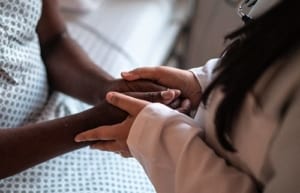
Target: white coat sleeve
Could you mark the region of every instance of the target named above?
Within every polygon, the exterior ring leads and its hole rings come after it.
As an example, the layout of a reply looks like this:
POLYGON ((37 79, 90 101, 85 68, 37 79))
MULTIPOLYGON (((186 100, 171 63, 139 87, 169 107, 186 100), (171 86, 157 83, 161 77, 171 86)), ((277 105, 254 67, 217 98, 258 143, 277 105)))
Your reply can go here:
POLYGON ((140 162, 153 184, 158 193, 248 193, 252 193, 256 192, 254 184, 249 176, 232 167, 227 165, 224 159, 218 157, 215 153, 200 137, 203 131, 198 127, 196 122, 189 117, 158 103, 152 103, 144 108, 137 117, 131 129, 127 142, 132 155, 140 162))
POLYGON ((213 72, 216 66, 220 60, 219 58, 215 58, 213 59, 208 60, 206 64, 200 67, 190 69, 191 73, 192 71, 194 75, 197 79, 199 83, 202 90, 203 92, 212 80, 213 78, 213 72))

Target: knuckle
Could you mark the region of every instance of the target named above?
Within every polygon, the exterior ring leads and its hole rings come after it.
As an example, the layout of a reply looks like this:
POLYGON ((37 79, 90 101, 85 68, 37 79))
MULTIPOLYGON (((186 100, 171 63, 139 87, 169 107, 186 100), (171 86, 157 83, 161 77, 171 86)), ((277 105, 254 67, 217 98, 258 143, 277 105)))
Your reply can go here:
POLYGON ((161 72, 166 68, 162 66, 158 66, 154 68, 154 72, 159 73, 157 72, 161 72))
POLYGON ((113 96, 112 94, 111 100, 112 104, 118 105, 119 103, 119 96, 115 94, 113 96))
POLYGON ((144 68, 137 68, 133 70, 132 73, 136 75, 140 75, 139 76, 143 75, 143 74, 145 70, 144 68))
POLYGON ((93 149, 102 150, 102 151, 106 151, 105 147, 102 147, 104 146, 98 143, 94 143, 96 144, 92 144, 90 147, 93 149))
POLYGON ((139 74, 144 70, 141 68, 137 68, 133 70, 132 73, 139 74))
POLYGON ((153 92, 151 92, 149 93, 148 94, 149 99, 151 102, 155 102, 157 99, 157 94, 153 92))

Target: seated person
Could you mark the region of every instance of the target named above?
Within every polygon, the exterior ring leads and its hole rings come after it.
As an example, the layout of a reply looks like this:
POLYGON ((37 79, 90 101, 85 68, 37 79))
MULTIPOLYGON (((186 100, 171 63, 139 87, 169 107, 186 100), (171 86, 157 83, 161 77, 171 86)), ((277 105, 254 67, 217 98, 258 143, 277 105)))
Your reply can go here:
MULTIPOLYGON (((164 91, 165 87, 154 84, 149 81, 138 81, 131 83, 121 80, 115 80, 105 72, 96 66, 68 35, 65 25, 59 13, 59 8, 56 0, 0 1, 0 87, 1 91, 0 106, 1 110, 0 115, 0 192, 31 193, 44 192, 83 193, 90 192, 113 192, 121 189, 129 192, 140 191, 139 188, 143 188, 150 192, 153 191, 146 178, 138 167, 130 162, 123 165, 121 159, 104 153, 100 154, 82 149, 69 154, 52 159, 59 155, 82 147, 88 144, 76 144, 73 139, 78 132, 93 128, 100 125, 115 123, 125 118, 126 114, 102 100, 107 91, 114 90, 125 92, 142 91, 154 91, 149 94, 135 93, 137 97, 150 96, 153 100, 156 96, 161 96, 159 91, 164 91), (78 114, 66 116, 68 112, 67 107, 63 105, 62 96, 59 92, 64 93, 94 106, 78 114), (127 187, 125 181, 129 178, 135 179, 139 182, 127 187), (116 176, 120 176, 119 181, 124 181, 122 186, 115 185, 116 176), (117 175, 123 167, 128 176, 117 175), (111 167, 113 163, 120 163, 120 168, 111 167), (57 116, 65 116, 61 119, 57 116)), ((166 90, 162 96, 174 97, 176 92, 166 90)))

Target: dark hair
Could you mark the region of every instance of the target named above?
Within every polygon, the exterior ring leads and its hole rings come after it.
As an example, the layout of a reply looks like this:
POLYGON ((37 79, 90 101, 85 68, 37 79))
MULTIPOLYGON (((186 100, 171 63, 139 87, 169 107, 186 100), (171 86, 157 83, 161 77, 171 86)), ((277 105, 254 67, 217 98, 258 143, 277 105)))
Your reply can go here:
POLYGON ((206 106, 210 93, 217 87, 221 87, 224 93, 224 97, 217 108, 214 122, 216 127, 217 137, 220 143, 226 150, 235 151, 230 141, 229 135, 242 106, 247 93, 251 91, 257 81, 267 69, 273 65, 275 61, 286 56, 299 46, 300 27, 299 14, 300 0, 283 0, 268 11, 248 24, 230 34, 224 38, 233 41, 225 51, 223 57, 214 72, 218 74, 202 95, 202 101, 206 106))

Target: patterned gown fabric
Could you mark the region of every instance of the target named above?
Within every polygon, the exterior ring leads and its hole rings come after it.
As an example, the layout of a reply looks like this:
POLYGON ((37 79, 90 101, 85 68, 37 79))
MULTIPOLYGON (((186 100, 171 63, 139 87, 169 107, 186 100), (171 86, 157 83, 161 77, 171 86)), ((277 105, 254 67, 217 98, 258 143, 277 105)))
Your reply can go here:
MULTIPOLYGON (((71 98, 56 92, 49 92, 46 70, 44 65, 40 56, 40 49, 36 32, 36 26, 41 14, 42 0, 0 0, 0 128, 5 129, 16 127, 32 122, 48 120, 80 111, 88 106, 71 98)), ((13 176, 0 180, 0 193, 97 193, 141 193, 154 192, 153 188, 139 164, 133 159, 125 159, 115 154, 97 151, 92 151, 86 147, 58 157, 36 166, 13 176)))

